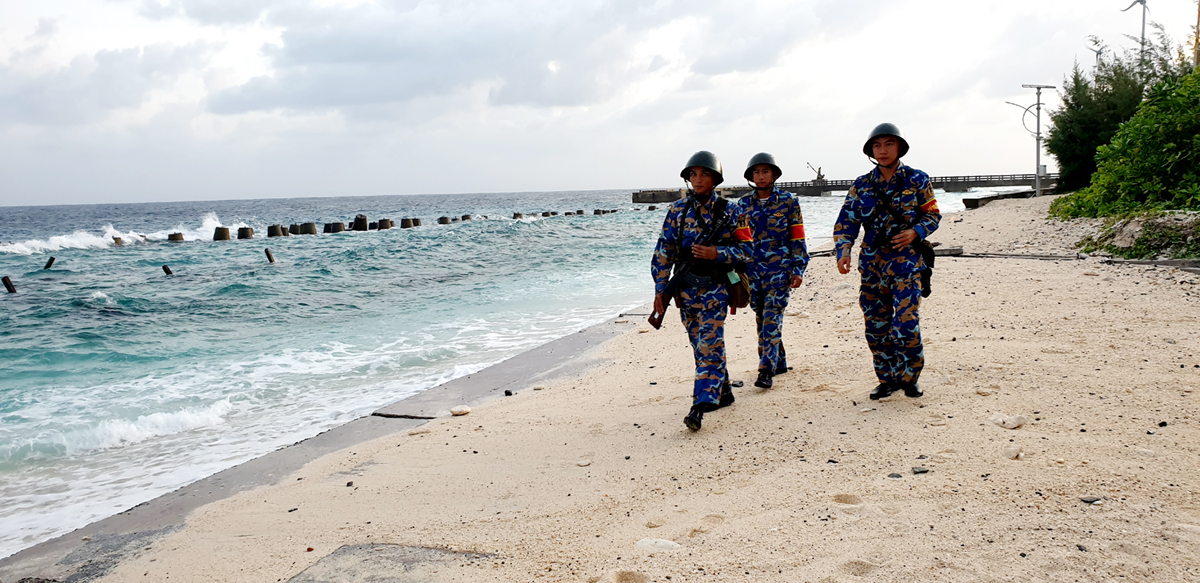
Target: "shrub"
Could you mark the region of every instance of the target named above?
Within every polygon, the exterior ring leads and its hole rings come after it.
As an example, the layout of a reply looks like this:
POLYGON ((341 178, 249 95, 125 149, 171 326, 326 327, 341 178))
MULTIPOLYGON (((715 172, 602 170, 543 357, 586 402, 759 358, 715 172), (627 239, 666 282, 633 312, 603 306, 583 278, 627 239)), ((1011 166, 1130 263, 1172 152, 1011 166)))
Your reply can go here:
POLYGON ((1200 72, 1194 72, 1179 79, 1168 79, 1155 86, 1130 120, 1122 124, 1110 143, 1099 148, 1096 158, 1098 167, 1087 188, 1057 200, 1051 205, 1051 214, 1062 218, 1111 216, 1119 214, 1173 209, 1200 210, 1200 72))

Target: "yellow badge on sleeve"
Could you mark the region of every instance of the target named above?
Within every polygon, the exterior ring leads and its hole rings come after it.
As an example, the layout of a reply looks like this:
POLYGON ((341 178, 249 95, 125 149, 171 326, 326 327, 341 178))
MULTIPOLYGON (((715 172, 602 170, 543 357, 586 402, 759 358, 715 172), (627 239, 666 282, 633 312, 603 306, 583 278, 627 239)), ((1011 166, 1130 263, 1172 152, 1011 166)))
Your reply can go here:
POLYGON ((747 216, 743 214, 737 218, 737 227, 734 233, 735 237, 740 241, 745 242, 751 241, 753 239, 747 216))

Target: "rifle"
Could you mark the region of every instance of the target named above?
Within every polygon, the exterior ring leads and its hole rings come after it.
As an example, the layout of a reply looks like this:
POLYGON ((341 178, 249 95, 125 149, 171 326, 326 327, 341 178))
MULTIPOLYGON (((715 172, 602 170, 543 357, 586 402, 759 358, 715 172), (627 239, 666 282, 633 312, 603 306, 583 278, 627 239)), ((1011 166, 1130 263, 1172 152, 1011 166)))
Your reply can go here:
MULTIPOLYGON (((921 255, 925 266, 920 272, 922 288, 921 297, 928 297, 931 293, 931 278, 935 260, 935 254, 933 248, 925 240, 917 238, 909 245, 921 255)), ((892 217, 894 224, 899 226, 901 231, 905 229, 911 229, 912 225, 906 222, 898 210, 893 207, 885 192, 881 193, 880 189, 872 176, 872 190, 877 203, 892 217)), ((895 234, 889 232, 884 234, 889 248, 891 239, 895 234)), ((926 213, 918 210, 914 224, 926 213)))
MULTIPOLYGON (((678 303, 677 296, 692 268, 695 264, 695 257, 688 255, 686 262, 676 263, 676 268, 664 288, 663 294, 664 298, 662 313, 653 310, 647 321, 656 329, 660 329, 666 312, 673 297, 678 303)), ((707 246, 714 244, 721 231, 728 225, 727 201, 718 197, 714 205, 714 218, 710 226, 711 230, 702 235, 700 245, 707 246), (720 219, 715 218, 719 212, 720 219)), ((689 208, 694 208, 694 197, 689 202, 689 208)), ((710 196, 716 196, 715 192, 710 196)), ((684 215, 686 219, 686 210, 684 215)))

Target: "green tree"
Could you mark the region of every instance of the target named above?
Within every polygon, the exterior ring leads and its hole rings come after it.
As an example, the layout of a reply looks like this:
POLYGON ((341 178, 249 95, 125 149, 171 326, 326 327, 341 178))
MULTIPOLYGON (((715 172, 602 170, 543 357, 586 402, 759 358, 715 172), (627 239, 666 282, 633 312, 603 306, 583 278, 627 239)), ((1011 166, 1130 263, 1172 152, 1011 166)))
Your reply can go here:
MULTIPOLYGON (((1173 45, 1161 26, 1154 23, 1156 41, 1147 43, 1145 54, 1139 49, 1129 49, 1119 56, 1114 55, 1100 60, 1089 76, 1076 63, 1070 75, 1064 78, 1061 107, 1049 113, 1051 122, 1046 143, 1047 150, 1056 158, 1060 171, 1058 186, 1059 192, 1071 192, 1087 186, 1097 168, 1096 151, 1113 138, 1121 124, 1133 116, 1150 87, 1164 80, 1177 79, 1192 71, 1191 58, 1184 53, 1182 47, 1173 45)), ((1092 42, 1103 52, 1107 49, 1093 37, 1092 42)))
POLYGON ((1093 175, 1089 187, 1057 200, 1051 205, 1051 213, 1062 218, 1111 216, 1125 213, 1170 210, 1200 210, 1200 70, 1177 79, 1167 79, 1154 86, 1133 117, 1122 125, 1109 144, 1099 147, 1097 155, 1098 169, 1093 175))

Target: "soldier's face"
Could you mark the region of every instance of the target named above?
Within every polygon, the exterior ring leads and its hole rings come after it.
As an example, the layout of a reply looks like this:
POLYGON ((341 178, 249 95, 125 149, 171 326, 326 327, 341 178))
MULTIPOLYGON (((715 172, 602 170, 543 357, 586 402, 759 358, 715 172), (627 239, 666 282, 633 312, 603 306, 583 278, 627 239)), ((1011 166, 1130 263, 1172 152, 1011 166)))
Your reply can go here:
POLYGON ((704 195, 711 193, 715 185, 715 181, 708 170, 698 167, 691 167, 689 175, 689 180, 697 194, 704 195))
POLYGON ((875 159, 883 166, 890 167, 898 160, 900 147, 899 140, 893 136, 880 136, 872 141, 872 148, 875 159))
POLYGON ((753 167, 751 177, 756 187, 764 189, 770 186, 776 179, 774 171, 768 164, 758 164, 753 167))

